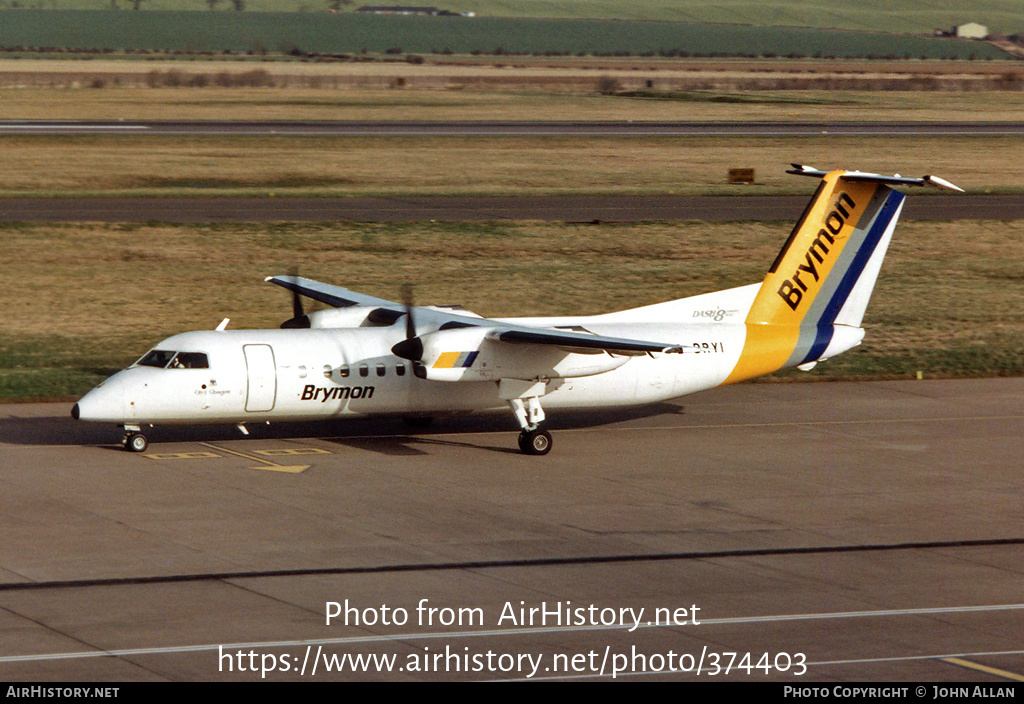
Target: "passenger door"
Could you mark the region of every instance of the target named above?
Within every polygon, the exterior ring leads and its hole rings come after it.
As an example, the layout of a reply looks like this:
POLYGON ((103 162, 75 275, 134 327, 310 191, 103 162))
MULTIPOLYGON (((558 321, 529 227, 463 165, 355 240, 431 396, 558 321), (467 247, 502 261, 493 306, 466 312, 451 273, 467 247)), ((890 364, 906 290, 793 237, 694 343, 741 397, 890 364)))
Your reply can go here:
POLYGON ((261 344, 251 344, 243 347, 247 367, 248 389, 245 410, 251 412, 272 411, 275 405, 276 395, 276 366, 273 350, 269 345, 261 344))

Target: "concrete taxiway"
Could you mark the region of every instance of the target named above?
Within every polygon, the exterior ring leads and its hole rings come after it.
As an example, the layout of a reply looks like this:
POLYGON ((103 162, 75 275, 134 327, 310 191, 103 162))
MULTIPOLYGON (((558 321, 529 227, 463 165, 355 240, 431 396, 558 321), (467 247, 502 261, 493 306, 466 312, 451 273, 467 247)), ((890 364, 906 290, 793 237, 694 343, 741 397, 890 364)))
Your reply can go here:
POLYGON ((975 681, 995 686, 1024 680, 1024 484, 1019 453, 1024 437, 1024 379, 739 385, 636 411, 552 417, 554 448, 545 458, 519 455, 511 417, 447 419, 415 432, 396 420, 254 427, 248 439, 229 428, 154 429, 146 455, 122 452, 115 428, 76 424, 67 416, 71 404, 0 405, 0 680, 265 680, 640 678, 766 680, 798 684, 826 681, 975 681))

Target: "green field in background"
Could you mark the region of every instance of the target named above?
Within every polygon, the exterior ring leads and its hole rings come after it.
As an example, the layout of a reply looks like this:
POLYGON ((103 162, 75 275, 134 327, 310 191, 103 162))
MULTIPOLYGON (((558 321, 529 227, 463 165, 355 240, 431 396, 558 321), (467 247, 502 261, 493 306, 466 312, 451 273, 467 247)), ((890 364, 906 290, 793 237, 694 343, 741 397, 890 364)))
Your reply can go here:
MULTIPOLYGON (((897 3, 885 0, 722 0, 712 3, 701 0, 650 0, 640 3, 623 0, 439 0, 431 4, 442 9, 459 12, 475 12, 478 16, 501 17, 649 20, 700 23, 718 23, 821 28, 927 34, 938 28, 945 29, 968 22, 985 24, 994 32, 1011 34, 1024 31, 1024 11, 1019 0, 975 0, 968 4, 960 0, 907 0, 897 3)), ((343 12, 350 12, 364 3, 352 0, 346 5, 330 0, 243 0, 245 12, 297 12, 320 13, 337 4, 343 12)), ((0 0, 0 8, 107 10, 114 6, 126 11, 133 6, 133 0, 0 0)), ((140 10, 209 11, 209 0, 140 0, 140 10)), ((230 0, 214 0, 215 12, 234 12, 235 4, 230 0)))
POLYGON ((339 13, 177 12, 0 10, 0 47, 33 49, 128 50, 271 54, 448 53, 569 54, 703 56, 790 56, 860 58, 1002 59, 1008 56, 996 47, 981 42, 873 32, 839 31, 802 28, 695 24, 665 22, 475 17, 376 16, 339 13))

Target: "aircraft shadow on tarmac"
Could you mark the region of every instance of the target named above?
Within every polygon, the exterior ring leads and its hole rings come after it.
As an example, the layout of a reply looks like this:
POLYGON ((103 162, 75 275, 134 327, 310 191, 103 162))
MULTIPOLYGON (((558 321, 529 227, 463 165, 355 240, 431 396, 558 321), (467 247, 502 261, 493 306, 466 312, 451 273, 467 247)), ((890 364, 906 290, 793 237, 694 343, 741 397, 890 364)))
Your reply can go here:
MULTIPOLYGON (((309 438, 390 455, 414 455, 429 454, 429 446, 458 446, 521 454, 515 444, 516 431, 514 419, 501 415, 455 416, 438 418, 426 425, 403 422, 401 418, 354 419, 247 425, 250 435, 244 436, 232 425, 158 426, 146 432, 155 451, 161 443, 228 441, 241 439, 260 440, 309 438), (509 433, 508 447, 486 446, 440 437, 446 434, 458 435, 480 433, 509 433)), ((90 446, 120 448, 121 431, 117 426, 80 423, 67 416, 11 416, 0 418, 0 443, 14 445, 90 446)), ((674 415, 684 412, 681 405, 669 402, 644 407, 581 413, 551 414, 547 427, 552 431, 598 427, 663 415, 674 415)))

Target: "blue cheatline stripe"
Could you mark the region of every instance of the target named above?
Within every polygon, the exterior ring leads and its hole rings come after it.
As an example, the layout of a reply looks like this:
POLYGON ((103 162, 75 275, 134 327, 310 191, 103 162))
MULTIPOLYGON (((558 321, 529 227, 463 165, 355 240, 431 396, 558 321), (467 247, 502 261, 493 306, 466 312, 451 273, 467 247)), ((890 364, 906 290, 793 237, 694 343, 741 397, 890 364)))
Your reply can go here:
POLYGON ((812 349, 826 349, 832 338, 832 325, 823 325, 819 326, 831 300, 867 238, 872 227, 882 210, 891 189, 880 187, 875 189, 868 204, 848 237, 845 245, 805 315, 805 325, 801 326, 799 342, 787 362, 787 366, 798 365, 819 357, 824 352, 817 352, 815 357, 811 357, 812 349))
POLYGON ((460 358, 458 366, 465 368, 471 367, 479 353, 478 351, 471 351, 473 352, 463 353, 460 358))
POLYGON ((901 192, 891 190, 856 254, 817 322, 815 340, 808 353, 800 363, 818 359, 827 348, 832 338, 834 321, 847 300, 882 237, 889 226, 905 197, 901 192))
POLYGON ((816 360, 824 353, 832 339, 834 328, 833 324, 823 325, 819 323, 816 328, 815 340, 808 353, 800 363, 802 364, 812 360, 816 360))

